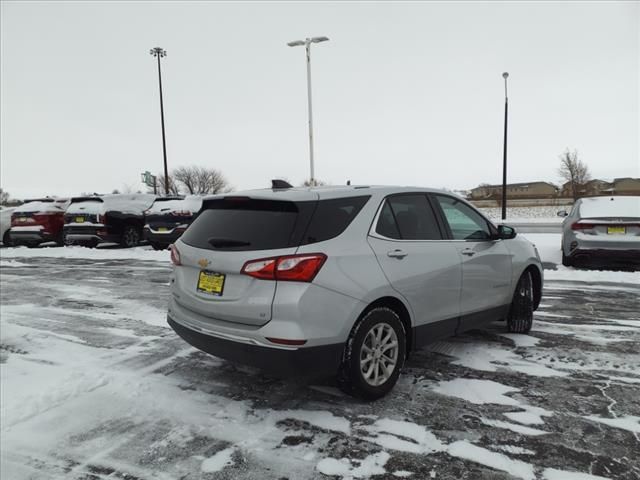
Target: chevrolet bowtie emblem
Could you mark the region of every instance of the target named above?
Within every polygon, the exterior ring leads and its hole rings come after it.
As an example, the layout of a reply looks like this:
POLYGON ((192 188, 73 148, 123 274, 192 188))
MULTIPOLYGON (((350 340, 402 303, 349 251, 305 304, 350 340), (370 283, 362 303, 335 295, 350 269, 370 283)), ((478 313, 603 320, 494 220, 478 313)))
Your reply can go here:
POLYGON ((198 265, 199 264, 201 268, 205 268, 209 266, 212 263, 208 260, 203 258, 198 261, 198 265))

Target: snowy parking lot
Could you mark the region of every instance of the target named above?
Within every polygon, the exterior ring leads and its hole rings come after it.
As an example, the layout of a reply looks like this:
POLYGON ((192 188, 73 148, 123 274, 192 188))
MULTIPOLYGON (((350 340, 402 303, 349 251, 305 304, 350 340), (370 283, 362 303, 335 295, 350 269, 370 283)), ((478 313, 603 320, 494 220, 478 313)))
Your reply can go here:
POLYGON ((392 393, 377 402, 363 403, 342 394, 330 379, 280 380, 217 359, 187 346, 165 323, 170 265, 167 253, 144 249, 2 249, 0 268, 1 478, 6 479, 322 479, 327 478, 512 479, 585 480, 599 478, 640 479, 640 273, 580 271, 558 267, 559 234, 532 234, 547 267, 544 294, 530 335, 505 334, 504 323, 434 344, 412 355, 392 393))

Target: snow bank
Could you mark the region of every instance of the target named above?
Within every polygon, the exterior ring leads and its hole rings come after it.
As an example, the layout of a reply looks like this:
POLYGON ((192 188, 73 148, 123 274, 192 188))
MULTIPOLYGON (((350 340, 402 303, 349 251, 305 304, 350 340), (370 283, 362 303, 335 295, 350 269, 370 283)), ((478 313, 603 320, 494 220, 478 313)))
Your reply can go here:
POLYGON ((73 259, 113 260, 134 259, 132 260, 153 261, 170 263, 170 254, 169 250, 157 251, 148 246, 125 249, 98 248, 93 249, 76 246, 66 246, 64 247, 56 247, 32 249, 25 247, 17 247, 0 250, 0 258, 4 259, 13 258, 42 258, 47 257, 73 259))

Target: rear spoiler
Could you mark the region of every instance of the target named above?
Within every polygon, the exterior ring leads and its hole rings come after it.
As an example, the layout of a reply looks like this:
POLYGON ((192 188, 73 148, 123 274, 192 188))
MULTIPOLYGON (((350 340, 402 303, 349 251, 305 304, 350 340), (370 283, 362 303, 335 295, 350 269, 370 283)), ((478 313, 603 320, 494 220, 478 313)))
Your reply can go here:
POLYGON ((50 197, 45 197, 43 198, 38 198, 26 199, 22 202, 24 203, 37 202, 53 202, 58 200, 50 197))
POLYGON ((176 200, 184 200, 186 196, 182 195, 172 195, 174 196, 169 196, 159 197, 155 199, 155 202, 167 201, 176 200))
POLYGON ((72 197, 71 199, 71 203, 77 203, 87 201, 95 201, 104 202, 104 201, 101 197, 95 196, 85 196, 83 197, 72 197))

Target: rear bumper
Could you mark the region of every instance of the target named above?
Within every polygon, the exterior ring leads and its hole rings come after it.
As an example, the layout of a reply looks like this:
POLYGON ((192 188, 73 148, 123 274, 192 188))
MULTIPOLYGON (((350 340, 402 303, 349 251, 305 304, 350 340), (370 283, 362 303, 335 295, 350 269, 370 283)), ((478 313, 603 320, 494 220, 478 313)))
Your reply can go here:
POLYGON ((636 267, 640 267, 640 249, 635 250, 583 249, 579 247, 571 253, 569 257, 579 264, 597 266, 636 267))
POLYGON ((166 233, 160 233, 151 231, 149 228, 145 227, 143 232, 143 236, 145 240, 149 241, 150 243, 154 243, 168 246, 168 245, 172 244, 181 237, 185 230, 180 230, 178 231, 174 230, 170 232, 166 233))
POLYGON ((9 232, 10 238, 12 243, 16 244, 23 243, 40 243, 52 241, 56 241, 55 235, 49 232, 45 232, 41 230, 31 230, 23 231, 11 229, 9 232))
POLYGON ((206 334, 187 327, 175 321, 168 315, 167 321, 176 333, 185 341, 196 348, 217 357, 234 362, 255 367, 272 374, 285 377, 294 376, 310 376, 333 375, 337 372, 342 358, 343 344, 336 344, 288 349, 248 344, 206 334))
POLYGON ((118 235, 109 234, 105 227, 87 226, 70 226, 64 225, 63 230, 66 243, 93 243, 114 242, 118 242, 120 239, 118 235))

